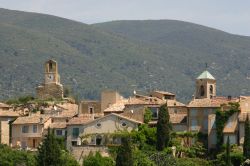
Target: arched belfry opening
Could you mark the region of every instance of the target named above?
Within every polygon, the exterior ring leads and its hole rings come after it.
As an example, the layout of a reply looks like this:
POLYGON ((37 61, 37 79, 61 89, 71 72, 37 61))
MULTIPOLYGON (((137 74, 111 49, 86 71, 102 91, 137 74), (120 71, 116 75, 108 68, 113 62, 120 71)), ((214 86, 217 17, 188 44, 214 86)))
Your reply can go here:
POLYGON ((195 98, 199 99, 206 98, 214 98, 212 97, 216 96, 216 79, 207 71, 205 71, 199 75, 196 80, 196 87, 195 98))

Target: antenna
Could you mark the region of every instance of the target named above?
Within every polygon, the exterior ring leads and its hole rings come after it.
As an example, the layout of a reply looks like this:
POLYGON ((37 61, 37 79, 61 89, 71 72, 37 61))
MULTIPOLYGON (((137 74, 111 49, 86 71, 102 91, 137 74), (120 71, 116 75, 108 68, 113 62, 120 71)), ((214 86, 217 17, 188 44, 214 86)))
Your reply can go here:
POLYGON ((208 65, 209 64, 205 63, 206 71, 208 69, 208 65))

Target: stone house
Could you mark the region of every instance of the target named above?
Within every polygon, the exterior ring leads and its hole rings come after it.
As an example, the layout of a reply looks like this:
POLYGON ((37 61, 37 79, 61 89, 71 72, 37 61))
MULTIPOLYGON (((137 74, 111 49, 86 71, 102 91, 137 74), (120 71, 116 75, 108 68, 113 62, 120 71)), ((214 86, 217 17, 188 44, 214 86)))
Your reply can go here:
POLYGON ((24 149, 36 149, 39 145, 42 140, 44 135, 44 131, 49 127, 52 122, 50 116, 40 115, 41 114, 37 114, 35 115, 28 116, 22 117, 18 117, 12 124, 12 136, 11 140, 13 148, 14 147, 18 147, 24 149))
POLYGON ((0 103, 0 143, 3 144, 9 145, 10 143, 11 135, 10 131, 11 127, 11 125, 10 125, 12 121, 16 119, 16 118, 20 116, 19 115, 18 113, 8 109, 11 108, 7 105, 3 104, 0 103), (5 107, 2 107, 3 106, 5 107))
MULTIPOLYGON (((124 130, 126 131, 130 131, 134 129, 137 129, 139 125, 143 123, 143 122, 132 119, 127 117, 120 114, 116 114, 112 113, 111 114, 95 119, 90 119, 87 117, 81 116, 72 118, 67 125, 67 147, 69 150, 73 147, 79 145, 85 144, 92 145, 103 145, 108 141, 105 136, 105 134, 109 134, 124 130), (90 137, 87 137, 84 141, 84 136, 87 136, 90 135, 90 137)), ((116 140, 111 140, 114 141, 116 140)))
MULTIPOLYGON (((216 94, 216 82, 215 78, 207 71, 204 71, 196 80, 196 86, 195 95, 193 99, 191 100, 187 106, 188 110, 188 131, 199 132, 203 133, 203 134, 207 135, 208 147, 209 149, 217 147, 216 146, 217 140, 216 131, 216 127, 215 123, 216 117, 215 112, 216 114, 216 110, 222 108, 222 106, 225 107, 224 111, 227 111, 226 107, 228 103, 233 102, 239 102, 238 98, 226 97, 217 97, 216 94)), ((228 134, 232 134, 231 127, 229 131, 228 127, 227 126, 224 131, 224 132, 228 134)), ((235 118, 231 118, 228 123, 231 125, 231 121, 236 119, 235 118)), ((237 133, 234 130, 233 133, 237 133)), ((235 123, 232 125, 235 126, 235 123)))

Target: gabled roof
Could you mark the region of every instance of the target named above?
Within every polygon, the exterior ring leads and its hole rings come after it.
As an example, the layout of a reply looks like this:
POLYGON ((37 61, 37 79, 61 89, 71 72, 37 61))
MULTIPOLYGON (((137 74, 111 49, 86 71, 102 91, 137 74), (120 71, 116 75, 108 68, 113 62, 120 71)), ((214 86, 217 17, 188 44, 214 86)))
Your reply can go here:
POLYGON ((234 113, 231 117, 230 116, 223 130, 223 133, 234 133, 236 131, 238 122, 238 113, 234 113))
POLYGON ((4 103, 1 103, 0 101, 0 108, 11 108, 11 106, 4 103))
POLYGON ((100 120, 110 116, 116 116, 120 118, 125 119, 131 122, 139 124, 143 124, 143 122, 127 117, 123 115, 112 113, 110 114, 109 114, 105 116, 95 119, 90 119, 86 117, 76 117, 71 119, 67 125, 86 125, 100 120))
POLYGON ((197 79, 206 79, 215 80, 215 79, 207 70, 205 71, 198 76, 197 79))
POLYGON ((43 124, 50 119, 50 117, 45 115, 41 115, 37 114, 39 115, 35 115, 27 116, 19 117, 12 123, 15 124, 43 124))
POLYGON ((16 112, 12 111, 1 111, 0 109, 0 117, 17 117, 20 115, 16 112))
POLYGON ((187 107, 192 108, 198 107, 199 109, 199 107, 208 108, 217 108, 221 107, 222 104, 227 104, 231 102, 237 102, 239 101, 238 98, 234 98, 228 99, 228 97, 213 97, 212 99, 208 98, 200 99, 194 99, 188 103, 187 107))

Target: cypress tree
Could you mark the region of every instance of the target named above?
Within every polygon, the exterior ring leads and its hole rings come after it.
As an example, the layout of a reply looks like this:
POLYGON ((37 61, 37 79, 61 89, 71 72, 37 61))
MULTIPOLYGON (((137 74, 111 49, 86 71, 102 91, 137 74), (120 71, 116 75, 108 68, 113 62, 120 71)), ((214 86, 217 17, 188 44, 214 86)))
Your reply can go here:
POLYGON ((62 165, 60 157, 61 157, 61 151, 60 146, 57 141, 54 135, 50 129, 49 127, 48 132, 48 133, 45 137, 42 143, 39 147, 38 149, 37 162, 39 166, 57 166, 62 165))
POLYGON ((162 151, 165 147, 167 147, 170 140, 170 132, 171 126, 169 120, 169 115, 167 107, 167 105, 165 104, 161 106, 158 114, 157 131, 157 141, 156 148, 158 151, 162 151))
POLYGON ((231 148, 230 149, 230 144, 229 135, 227 138, 226 150, 225 161, 227 166, 231 166, 232 165, 231 162, 230 152, 231 148))
POLYGON ((245 134, 244 139, 243 150, 243 154, 245 158, 250 159, 250 124, 248 115, 247 113, 247 117, 245 123, 245 134))
POLYGON ((133 163, 132 148, 131 141, 129 137, 122 137, 122 145, 119 147, 116 159, 116 166, 133 166, 134 162, 133 163))

